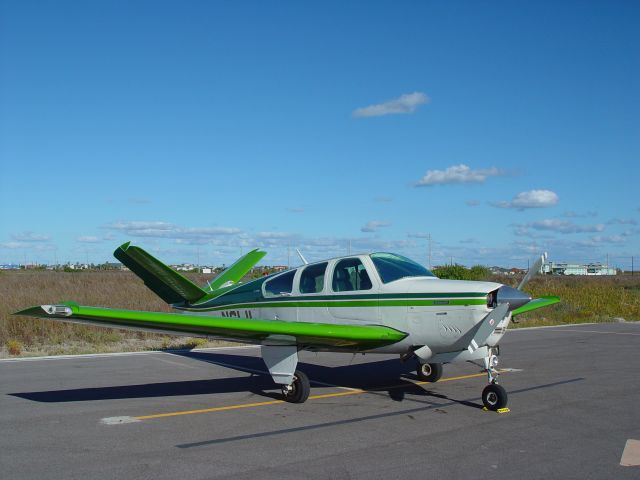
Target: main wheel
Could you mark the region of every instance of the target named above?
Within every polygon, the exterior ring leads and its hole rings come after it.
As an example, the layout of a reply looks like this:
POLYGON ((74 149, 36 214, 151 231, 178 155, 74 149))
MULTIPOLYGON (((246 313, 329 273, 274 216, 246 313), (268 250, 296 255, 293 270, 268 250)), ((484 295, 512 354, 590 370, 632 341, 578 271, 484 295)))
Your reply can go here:
POLYGON ((501 386, 497 384, 491 384, 484 388, 482 394, 482 398, 484 406, 489 410, 497 411, 502 408, 506 407, 508 399, 507 393, 505 389, 501 386))
POLYGON ((284 386, 282 389, 284 400, 291 403, 303 403, 308 399, 310 392, 310 383, 308 377, 303 372, 296 370, 293 377, 293 383, 289 386, 284 386))
POLYGON ((418 363, 417 371, 417 375, 420 380, 433 383, 437 382, 441 378, 443 370, 442 364, 438 363, 418 363))

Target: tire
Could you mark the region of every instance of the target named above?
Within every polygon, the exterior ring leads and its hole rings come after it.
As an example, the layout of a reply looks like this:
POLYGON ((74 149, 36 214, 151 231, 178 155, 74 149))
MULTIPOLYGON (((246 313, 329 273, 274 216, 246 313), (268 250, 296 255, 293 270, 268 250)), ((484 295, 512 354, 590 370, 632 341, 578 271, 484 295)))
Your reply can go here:
POLYGON ((419 379, 423 381, 434 383, 438 381, 441 377, 443 372, 442 364, 438 363, 419 363, 416 371, 419 379))
POLYGON ((508 400, 508 396, 506 390, 501 386, 497 384, 490 384, 483 390, 482 395, 482 400, 485 407, 489 410, 496 411, 502 408, 506 407, 508 400))
POLYGON ((293 378, 293 382, 290 390, 283 387, 283 394, 284 400, 290 403, 304 403, 308 399, 310 392, 310 383, 308 377, 303 372, 296 370, 293 378))

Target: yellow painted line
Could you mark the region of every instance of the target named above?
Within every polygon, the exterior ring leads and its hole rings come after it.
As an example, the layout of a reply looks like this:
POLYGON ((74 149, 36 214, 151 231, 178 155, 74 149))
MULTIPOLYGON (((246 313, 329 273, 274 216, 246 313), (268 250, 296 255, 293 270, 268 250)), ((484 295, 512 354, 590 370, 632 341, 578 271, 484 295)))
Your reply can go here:
POLYGON ((163 413, 143 416, 133 417, 138 420, 144 420, 167 417, 185 415, 214 412, 246 408, 285 403, 284 400, 275 400, 271 401, 225 406, 203 409, 192 410, 163 413))
MULTIPOLYGON (((207 413, 250 408, 286 403, 283 399, 268 401, 233 405, 192 410, 171 412, 132 417, 138 420, 146 420, 186 415, 207 413)), ((408 384, 400 384, 391 386, 368 390, 358 389, 354 389, 337 393, 333 393, 314 395, 309 396, 308 400, 313 400, 351 395, 363 394, 402 388, 406 388, 408 384)), ((474 374, 440 379, 438 383, 479 377, 487 375, 484 373, 474 374)), ((411 382, 416 385, 422 385, 431 383, 425 381, 411 382)))

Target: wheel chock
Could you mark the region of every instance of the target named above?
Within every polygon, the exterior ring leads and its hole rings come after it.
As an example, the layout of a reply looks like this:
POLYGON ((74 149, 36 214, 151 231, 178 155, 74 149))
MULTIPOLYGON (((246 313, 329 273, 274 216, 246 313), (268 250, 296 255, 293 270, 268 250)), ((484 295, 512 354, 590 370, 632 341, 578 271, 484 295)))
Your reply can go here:
MULTIPOLYGON (((505 407, 506 408, 501 408, 495 411, 495 412, 499 414, 508 413, 510 412, 510 409, 505 407)), ((492 411, 483 406, 482 410, 485 411, 492 411)))

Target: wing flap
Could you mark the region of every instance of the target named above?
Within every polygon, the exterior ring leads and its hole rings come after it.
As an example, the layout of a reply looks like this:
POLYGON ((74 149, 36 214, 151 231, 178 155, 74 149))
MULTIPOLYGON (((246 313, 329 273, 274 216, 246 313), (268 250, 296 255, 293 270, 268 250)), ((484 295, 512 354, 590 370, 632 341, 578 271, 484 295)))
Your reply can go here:
POLYGON ((186 314, 139 311, 82 306, 68 301, 59 305, 46 305, 33 307, 14 313, 20 315, 44 318, 73 323, 84 323, 109 327, 183 334, 198 336, 212 336, 250 342, 260 342, 268 338, 281 337, 294 338, 299 346, 325 348, 330 347, 366 350, 395 343, 405 338, 407 334, 389 327, 374 325, 338 325, 322 323, 288 322, 279 320, 245 319, 186 314))
POLYGON ((515 316, 531 311, 551 305, 555 304, 560 302, 560 297, 556 296, 546 296, 540 298, 534 299, 530 301, 526 304, 512 311, 512 316, 515 316))

